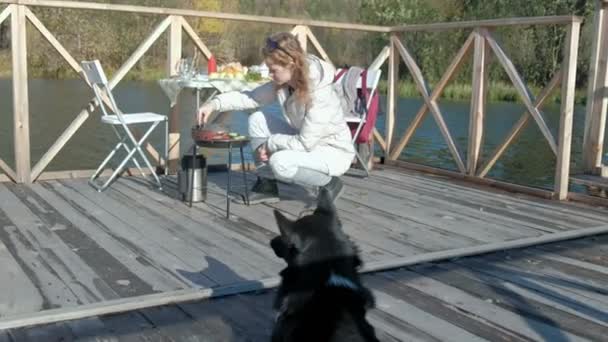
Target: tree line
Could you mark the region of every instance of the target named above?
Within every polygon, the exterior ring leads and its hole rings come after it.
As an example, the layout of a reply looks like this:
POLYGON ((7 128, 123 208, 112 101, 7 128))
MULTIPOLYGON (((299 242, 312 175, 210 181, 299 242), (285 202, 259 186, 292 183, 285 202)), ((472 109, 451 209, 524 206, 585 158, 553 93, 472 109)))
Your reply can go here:
MULTIPOLYGON (((588 76, 594 2, 589 0, 331 0, 158 0, 103 1, 99 2, 202 10, 382 25, 398 25, 529 16, 574 15, 584 16, 585 22, 582 30, 577 84, 582 87, 588 76)), ((111 70, 120 66, 161 20, 161 16, 127 13, 33 7, 32 10, 76 59, 98 58, 111 70)), ((545 85, 561 63, 565 33, 564 26, 531 26, 500 28, 493 32, 525 79, 533 85, 545 85)), ((221 62, 240 61, 246 64, 260 63, 260 49, 266 35, 272 32, 291 29, 285 26, 194 18, 186 18, 221 62)), ((471 30, 457 30, 446 32, 418 32, 401 34, 402 40, 414 56, 430 83, 437 81, 471 30)), ((387 34, 358 32, 332 29, 313 28, 313 32, 336 64, 368 64, 388 41, 387 34)), ((30 24, 28 34, 28 64, 33 77, 57 78, 76 77, 67 64, 30 24)), ((152 48, 130 76, 134 78, 152 78, 163 70, 166 59, 166 37, 162 37, 152 48)), ((0 69, 10 66, 10 39, 9 20, 0 25, 0 69)), ((508 81, 507 76, 495 62, 490 73, 492 82, 508 81)), ((470 62, 457 78, 462 82, 470 82, 470 62)), ((194 48, 184 37, 184 54, 192 55, 194 48)), ((404 77, 408 78, 406 68, 400 68, 404 77)))

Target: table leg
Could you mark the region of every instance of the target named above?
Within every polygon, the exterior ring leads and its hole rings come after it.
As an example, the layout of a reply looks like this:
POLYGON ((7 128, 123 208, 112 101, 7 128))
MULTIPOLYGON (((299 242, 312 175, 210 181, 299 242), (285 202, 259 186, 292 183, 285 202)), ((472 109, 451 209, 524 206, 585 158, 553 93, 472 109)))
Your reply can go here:
MULTIPOLYGON (((190 181, 188 185, 187 192, 190 193, 189 207, 192 207, 194 192, 194 176, 195 172, 196 154, 196 150, 197 146, 195 142, 192 149, 191 168, 191 176, 189 177, 190 181)), ((195 124, 197 123, 197 119, 198 109, 200 106, 200 89, 196 87, 195 91, 196 93, 195 98, 196 105, 194 113, 195 124)))
POLYGON ((242 169, 245 191, 245 198, 244 202, 248 207, 249 205, 248 185, 247 183, 247 171, 245 167, 245 161, 244 156, 243 147, 241 144, 240 149, 241 165, 242 169))
POLYGON ((226 197, 227 204, 226 202, 226 216, 228 220, 230 216, 230 200, 231 180, 231 170, 232 150, 232 144, 230 141, 229 145, 228 150, 228 162, 227 166, 228 170, 227 169, 228 175, 226 197))
POLYGON ((195 117, 196 117, 198 110, 200 107, 200 88, 196 88, 196 100, 195 117))
POLYGON ((193 144, 192 152, 192 156, 191 163, 192 161, 191 168, 191 173, 190 180, 187 191, 190 193, 189 207, 192 207, 194 192, 194 177, 195 171, 196 155, 197 143, 193 144))

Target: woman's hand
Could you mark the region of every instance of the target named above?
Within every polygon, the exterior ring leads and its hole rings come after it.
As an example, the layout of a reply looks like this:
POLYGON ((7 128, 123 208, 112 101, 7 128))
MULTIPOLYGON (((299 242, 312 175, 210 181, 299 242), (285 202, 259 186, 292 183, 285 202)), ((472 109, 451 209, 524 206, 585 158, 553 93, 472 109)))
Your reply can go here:
POLYGON ((199 126, 202 124, 206 124, 208 118, 212 113, 214 111, 214 107, 211 103, 207 103, 202 106, 198 109, 197 118, 197 122, 199 126))
POLYGON ((265 162, 267 162, 269 159, 269 155, 267 147, 265 143, 261 145, 256 149, 256 152, 260 161, 265 162))

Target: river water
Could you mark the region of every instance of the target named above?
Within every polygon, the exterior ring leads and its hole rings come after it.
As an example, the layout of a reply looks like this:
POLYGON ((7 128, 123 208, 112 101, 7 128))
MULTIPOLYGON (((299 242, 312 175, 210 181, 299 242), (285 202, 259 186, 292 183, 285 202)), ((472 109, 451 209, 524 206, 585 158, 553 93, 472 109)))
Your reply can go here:
MULTIPOLYGON (((94 94, 79 80, 29 80, 30 100, 30 121, 32 165, 36 162, 91 99, 94 94)), ((530 122, 526 129, 497 163, 488 176, 494 178, 519 184, 552 188, 556 160, 534 121, 530 122)), ((95 168, 115 143, 116 139, 111 129, 99 122, 100 111, 91 116, 48 167, 46 171, 95 168)), ((404 160, 447 169, 456 170, 456 166, 437 126, 429 113, 400 158, 404 160)), ((122 81, 113 92, 119 105, 126 112, 150 111, 166 114, 169 110, 169 101, 156 82, 122 81)), ((524 111, 524 106, 516 103, 492 103, 488 105, 485 123, 483 154, 487 158, 505 136, 524 111)), ((12 92, 10 79, 1 79, 0 84, 0 157, 10 165, 14 166, 12 126, 12 92)), ((466 160, 469 108, 469 103, 439 100, 439 106, 464 161, 466 160)), ((398 141, 411 120, 422 104, 422 99, 398 99, 398 111, 394 141, 398 141)), ((180 96, 180 116, 182 136, 188 137, 182 142, 182 151, 189 146, 189 129, 194 122, 194 97, 192 92, 184 90, 180 96)), ((580 166, 584 119, 584 107, 576 106, 575 111, 571 169, 575 172, 579 170, 580 166)), ((243 113, 230 113, 220 119, 228 130, 246 134, 247 115, 243 113)), ((544 108, 543 112, 548 125, 556 137, 559 125, 559 105, 553 104, 544 108)), ((161 150, 161 135, 162 129, 158 129, 150 141, 161 150)), ((377 124, 379 131, 384 132, 385 115, 381 115, 377 124)), ((222 161, 222 156, 216 155, 210 159, 218 163, 222 161)), ((274 105, 266 109, 279 113, 278 106, 274 105)), ((382 107, 387 103, 382 98, 382 107)))

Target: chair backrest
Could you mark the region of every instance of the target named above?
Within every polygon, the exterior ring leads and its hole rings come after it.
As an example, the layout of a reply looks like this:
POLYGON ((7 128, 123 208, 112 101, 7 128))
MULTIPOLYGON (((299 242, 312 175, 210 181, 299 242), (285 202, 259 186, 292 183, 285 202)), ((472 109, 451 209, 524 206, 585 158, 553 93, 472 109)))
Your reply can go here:
POLYGON ((111 114, 103 101, 103 95, 105 94, 110 103, 111 111, 120 117, 121 112, 118 108, 108 84, 107 78, 98 59, 92 61, 82 61, 81 64, 83 71, 86 77, 94 91, 96 97, 104 116, 111 114))
POLYGON ((342 69, 336 74, 334 82, 339 83, 339 89, 342 91, 343 105, 350 106, 350 99, 353 97, 352 92, 354 88, 355 75, 361 72, 361 75, 356 80, 357 97, 355 107, 347 109, 346 120, 351 129, 351 134, 353 138, 353 142, 362 143, 367 143, 371 138, 371 134, 376 122, 377 117, 379 110, 379 96, 377 92, 377 88, 381 77, 381 69, 376 69, 366 70, 362 73, 360 68, 353 68, 351 69, 342 69), (354 112, 359 115, 347 115, 354 112), (349 81, 350 85, 344 83, 349 81))
MULTIPOLYGON (((373 96, 378 86, 381 76, 381 69, 368 69, 367 72, 366 83, 366 87, 368 91, 367 108, 369 108, 373 96)), ((334 81, 336 83, 342 82, 346 74, 346 72, 341 71, 344 69, 339 69, 339 70, 334 81)), ((357 81, 357 88, 362 90, 363 86, 363 78, 359 77, 357 81)))
MULTIPOLYGON (((367 108, 369 109, 373 96, 378 86, 381 76, 381 69, 369 70, 368 68, 367 73, 367 85, 368 93, 367 108)), ((359 89, 363 87, 361 77, 357 83, 357 86, 359 89)))
POLYGON ((108 82, 100 62, 97 59, 92 61, 82 61, 81 64, 84 73, 91 84, 103 85, 107 85, 108 82))

